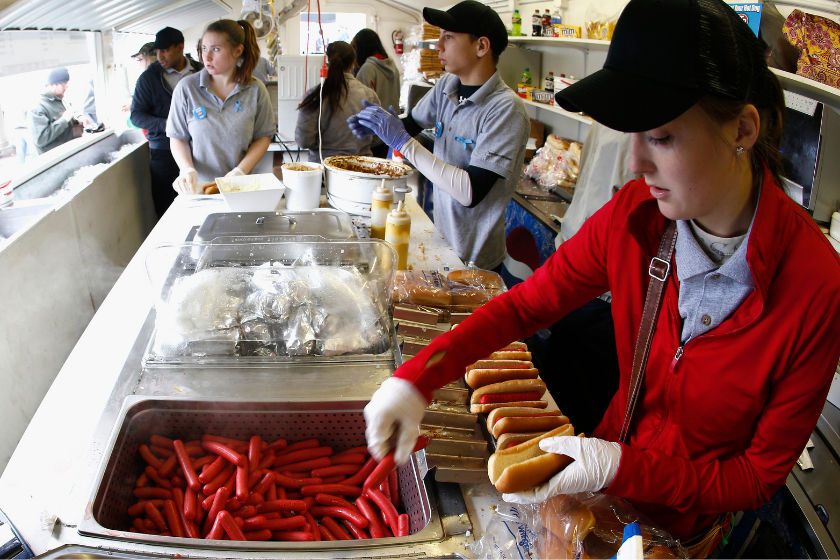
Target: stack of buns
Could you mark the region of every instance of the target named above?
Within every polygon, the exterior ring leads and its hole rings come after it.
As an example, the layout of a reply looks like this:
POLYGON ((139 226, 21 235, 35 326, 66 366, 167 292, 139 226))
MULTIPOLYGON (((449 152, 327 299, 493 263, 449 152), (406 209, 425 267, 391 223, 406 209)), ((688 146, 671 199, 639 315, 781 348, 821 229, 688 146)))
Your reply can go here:
POLYGON ((473 389, 470 402, 470 411, 476 413, 488 413, 495 409, 505 407, 522 407, 547 408, 547 402, 541 400, 546 390, 545 383, 538 379, 539 372, 530 361, 531 355, 524 343, 514 342, 467 367, 465 378, 468 385, 473 389))
POLYGON ((513 447, 496 451, 490 458, 488 462, 488 473, 490 480, 499 492, 508 493, 520 492, 546 482, 553 476, 561 471, 573 461, 569 456, 545 452, 538 446, 541 440, 549 437, 574 435, 574 428, 570 423, 566 424, 513 447))
POLYGON ((452 271, 446 276, 437 271, 425 270, 397 271, 393 296, 394 303, 428 306, 442 309, 471 311, 485 304, 504 290, 503 279, 496 272, 474 269, 452 271))

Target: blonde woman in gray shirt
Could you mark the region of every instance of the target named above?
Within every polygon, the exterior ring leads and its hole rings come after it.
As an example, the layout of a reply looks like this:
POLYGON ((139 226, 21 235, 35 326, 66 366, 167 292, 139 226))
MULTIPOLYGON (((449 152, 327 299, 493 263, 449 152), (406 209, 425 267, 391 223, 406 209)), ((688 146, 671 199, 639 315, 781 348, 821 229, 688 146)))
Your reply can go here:
POLYGON ((274 114, 268 93, 263 83, 252 77, 260 55, 253 26, 247 21, 219 20, 208 25, 199 43, 199 59, 205 66, 202 71, 182 79, 175 89, 166 129, 173 156, 181 172, 172 187, 180 193, 195 193, 199 181, 213 181, 216 177, 247 175, 266 153, 272 136, 276 130, 274 114))

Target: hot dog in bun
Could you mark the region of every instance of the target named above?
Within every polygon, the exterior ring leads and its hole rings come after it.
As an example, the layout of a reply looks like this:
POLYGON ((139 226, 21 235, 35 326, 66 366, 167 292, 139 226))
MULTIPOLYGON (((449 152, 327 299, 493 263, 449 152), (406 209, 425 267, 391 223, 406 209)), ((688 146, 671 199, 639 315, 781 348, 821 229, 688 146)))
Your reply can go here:
POLYGON ((569 423, 569 419, 558 410, 551 411, 533 407, 500 407, 488 413, 487 425, 488 431, 496 438, 505 433, 516 432, 520 433, 525 432, 548 431, 569 423))
POLYGON ((544 452, 539 446, 540 441, 549 437, 574 435, 574 430, 571 424, 567 424, 512 448, 498 451, 491 456, 488 462, 488 476, 498 491, 505 493, 521 492, 546 481, 571 463, 573 459, 568 456, 544 452))
POLYGON ((467 383, 471 388, 475 389, 495 383, 516 379, 536 379, 539 374, 538 370, 533 367, 532 363, 528 361, 508 360, 481 360, 468 367, 465 378, 467 383))
POLYGON ((507 449, 513 446, 520 444, 544 434, 544 431, 539 431, 537 432, 533 432, 519 433, 513 432, 502 434, 496 441, 496 450, 502 450, 507 449))
POLYGON ((507 346, 490 354, 486 359, 495 360, 520 360, 531 361, 531 354, 527 349, 527 345, 521 342, 513 342, 507 346))
POLYGON ((530 407, 542 409, 547 407, 547 402, 540 400, 546 390, 546 386, 544 382, 538 379, 516 379, 483 386, 475 390, 471 397, 470 413, 486 413, 501 407, 530 407))

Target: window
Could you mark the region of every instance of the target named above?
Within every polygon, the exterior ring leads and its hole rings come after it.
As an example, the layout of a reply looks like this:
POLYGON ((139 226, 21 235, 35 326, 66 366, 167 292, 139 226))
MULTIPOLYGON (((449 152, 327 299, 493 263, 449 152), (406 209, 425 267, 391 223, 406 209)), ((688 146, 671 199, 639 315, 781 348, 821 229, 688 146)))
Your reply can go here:
POLYGON ((320 13, 320 27, 323 31, 323 41, 319 28, 319 13, 302 12, 300 16, 300 36, 301 54, 323 54, 325 50, 324 39, 327 45, 333 41, 343 41, 350 43, 357 32, 366 27, 367 16, 363 13, 320 13))

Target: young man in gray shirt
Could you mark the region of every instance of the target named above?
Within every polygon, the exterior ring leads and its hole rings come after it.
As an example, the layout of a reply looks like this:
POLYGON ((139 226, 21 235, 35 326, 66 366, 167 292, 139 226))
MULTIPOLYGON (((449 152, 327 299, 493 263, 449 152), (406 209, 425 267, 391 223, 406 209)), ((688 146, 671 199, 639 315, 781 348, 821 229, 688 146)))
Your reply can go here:
POLYGON ((502 80, 496 68, 499 56, 508 44, 506 29, 497 13, 486 5, 470 0, 466 0, 445 11, 424 8, 424 20, 443 29, 435 47, 447 73, 401 123, 397 116, 380 107, 368 107, 347 121, 357 136, 375 134, 393 149, 398 151, 434 184, 435 224, 464 263, 473 262, 480 268, 498 271, 506 255, 504 215, 520 177, 526 144, 530 131, 530 121, 524 103, 502 80), (436 137, 433 155, 411 137, 426 128, 434 128, 436 137))

